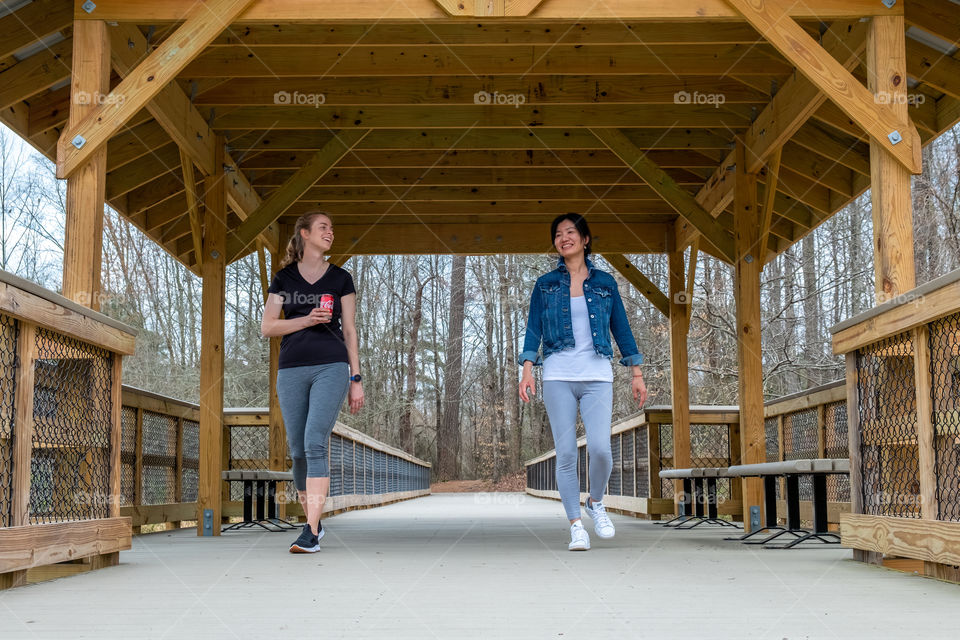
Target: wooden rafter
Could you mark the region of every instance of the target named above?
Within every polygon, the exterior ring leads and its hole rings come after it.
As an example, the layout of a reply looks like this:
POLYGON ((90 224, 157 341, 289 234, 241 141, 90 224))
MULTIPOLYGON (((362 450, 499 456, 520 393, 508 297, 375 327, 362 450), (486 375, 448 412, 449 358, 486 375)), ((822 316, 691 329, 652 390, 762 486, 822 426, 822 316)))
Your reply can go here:
MULTIPOLYGON (((300 0, 259 0, 236 20, 237 24, 280 23, 325 23, 343 19, 380 21, 450 19, 449 15, 432 0, 407 0, 401 4, 388 0, 371 0, 361 3, 317 3, 300 0)), ((583 21, 600 19, 687 20, 704 22, 737 20, 740 15, 722 0, 674 0, 670 2, 652 2, 648 0, 622 0, 614 4, 601 4, 586 5, 576 0, 549 0, 536 9, 536 18, 546 20, 562 19, 583 21)), ((197 0, 167 0, 160 2, 145 0, 99 0, 94 11, 88 15, 76 2, 74 17, 78 19, 98 18, 115 22, 168 23, 180 21, 197 0)), ((891 13, 883 4, 869 0, 807 0, 784 3, 790 16, 799 19, 828 20, 857 18, 891 13)), ((897 3, 891 12, 903 14, 901 3, 897 3)))
POLYGON ((733 239, 714 218, 697 203, 692 194, 678 186, 662 169, 645 157, 642 150, 638 148, 620 131, 613 129, 591 129, 592 132, 613 151, 659 195, 676 209, 677 213, 691 224, 732 263, 733 259, 733 239))
POLYGON ((184 192, 186 197, 188 214, 190 222, 191 233, 198 264, 202 267, 202 249, 203 237, 199 204, 200 200, 194 168, 193 160, 183 148, 179 149, 184 187, 184 192))
MULTIPOLYGON (((156 122, 123 132, 110 141, 108 163, 116 155, 119 162, 129 162, 152 153, 165 132, 178 146, 189 154, 204 176, 219 174, 225 169, 215 161, 218 150, 214 149, 215 134, 178 84, 172 82, 165 87, 145 106, 156 122)), ((112 45, 112 60, 114 68, 122 77, 127 76, 150 51, 149 44, 136 26, 131 24, 122 24, 110 29, 112 45)), ((243 219, 260 204, 260 199, 230 154, 226 153, 223 161, 230 175, 226 183, 228 205, 243 219)), ((271 250, 276 248, 278 229, 272 225, 263 233, 263 240, 271 250)), ((135 220, 140 209, 127 211, 135 220)), ((176 193, 183 189, 180 185, 171 187, 176 193)), ((159 193, 168 193, 168 189, 160 189, 159 193)), ((188 210, 180 209, 180 215, 188 210)))
POLYGON ((774 153, 768 165, 767 172, 767 180, 765 186, 765 196, 761 212, 762 218, 760 233, 760 246, 764 248, 767 244, 773 217, 775 198, 780 172, 782 148, 778 148, 774 153))
POLYGON ((58 143, 57 156, 57 177, 68 178, 114 135, 141 109, 147 106, 183 69, 199 53, 254 0, 211 0, 203 3, 195 3, 183 16, 185 20, 174 35, 138 64, 108 96, 80 122, 64 130, 58 143))
POLYGON ((665 316, 669 317, 670 311, 670 304, 666 295, 622 254, 604 253, 604 258, 656 308, 665 316))
POLYGON ((335 133, 333 139, 329 142, 267 198, 240 226, 229 234, 227 245, 228 263, 236 259, 263 229, 277 220, 287 208, 306 192, 310 187, 356 145, 369 132, 365 130, 347 130, 335 133))
POLYGON ((921 173, 921 142, 919 134, 912 122, 897 115, 890 105, 877 101, 874 95, 815 41, 791 18, 785 15, 783 6, 769 0, 725 0, 732 6, 832 101, 912 174, 921 173))

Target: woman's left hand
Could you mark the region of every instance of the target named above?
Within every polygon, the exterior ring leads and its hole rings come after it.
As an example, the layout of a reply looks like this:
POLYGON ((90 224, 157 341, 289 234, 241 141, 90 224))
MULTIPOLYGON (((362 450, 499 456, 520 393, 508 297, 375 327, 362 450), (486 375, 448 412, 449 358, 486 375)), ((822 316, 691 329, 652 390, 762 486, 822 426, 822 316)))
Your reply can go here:
POLYGON ((646 401, 647 397, 647 391, 642 374, 632 376, 632 390, 633 396, 638 402, 639 407, 642 408, 646 401))
POLYGON ((349 398, 349 408, 351 414, 355 414, 364 406, 364 393, 362 383, 354 381, 350 381, 349 398))

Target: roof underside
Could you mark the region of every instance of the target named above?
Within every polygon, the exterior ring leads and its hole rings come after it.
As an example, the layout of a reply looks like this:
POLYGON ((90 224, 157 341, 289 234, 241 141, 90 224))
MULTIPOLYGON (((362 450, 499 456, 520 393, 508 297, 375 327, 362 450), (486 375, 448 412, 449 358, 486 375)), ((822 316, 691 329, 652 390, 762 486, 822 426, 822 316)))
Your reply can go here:
MULTIPOLYGON (((336 250, 352 253, 445 253, 536 252, 550 249, 541 225, 557 214, 571 211, 589 214, 598 250, 619 253, 662 252, 670 246, 678 216, 672 208, 589 129, 617 128, 680 186, 702 200, 723 173, 736 136, 742 136, 797 71, 745 21, 538 20, 536 10, 530 17, 488 20, 447 18, 233 24, 183 70, 176 82, 204 121, 227 141, 229 155, 260 201, 267 198, 342 129, 369 129, 369 133, 281 215, 281 227, 305 211, 319 208, 333 215, 338 230, 336 250)), ((52 161, 69 109, 74 5, 68 0, 5 3, 16 11, 0 19, 0 119, 52 161)), ((780 253, 869 187, 869 137, 833 103, 826 101, 784 145, 768 251, 780 253)), ((108 142, 106 195, 111 205, 189 268, 196 270, 179 147, 150 111, 144 109, 108 142)), ((906 4, 908 75, 913 102, 908 112, 925 144, 960 121, 960 5, 942 0, 906 4), (938 18, 931 5, 957 9, 938 18)), ((134 23, 144 41, 157 46, 178 26, 162 17, 134 23)), ((817 39, 830 25, 798 17, 797 22, 817 39)), ((721 226, 732 231, 732 203, 717 216, 721 226)), ((244 216, 233 207, 227 228, 237 228, 244 216)), ((849 66, 854 76, 864 80, 863 62, 849 66)), ((125 21, 110 30, 132 27, 125 21)))

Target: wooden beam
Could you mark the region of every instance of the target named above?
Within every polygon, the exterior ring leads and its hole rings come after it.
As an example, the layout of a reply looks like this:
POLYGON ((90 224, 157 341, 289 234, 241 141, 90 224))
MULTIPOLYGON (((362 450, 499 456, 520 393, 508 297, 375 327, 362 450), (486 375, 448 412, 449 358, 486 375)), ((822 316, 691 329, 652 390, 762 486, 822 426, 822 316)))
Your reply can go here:
MULTIPOLYGON (((735 8, 785 57, 869 135, 872 141, 890 154, 911 174, 921 173, 921 140, 916 128, 906 115, 906 105, 901 109, 894 109, 892 104, 877 101, 873 92, 869 91, 815 41, 791 18, 785 15, 783 6, 764 0, 726 0, 735 8)), ((882 95, 891 100, 906 87, 906 72, 901 69, 898 78, 888 78, 901 88, 882 95)), ((873 22, 891 20, 900 25, 899 38, 902 50, 903 30, 903 18, 891 12, 888 16, 876 16, 873 22)))
MULTIPOLYGON (((432 74, 417 76, 378 74, 373 83, 369 77, 355 76, 340 77, 344 72, 337 63, 337 76, 315 77, 254 77, 232 78, 196 96, 194 102, 197 106, 224 108, 239 106, 271 106, 276 104, 276 96, 289 95, 292 103, 294 97, 323 96, 324 105, 444 104, 473 104, 477 91, 486 88, 504 95, 522 95, 526 104, 589 104, 598 103, 675 105, 677 92, 724 95, 724 104, 766 104, 770 93, 749 87, 729 77, 709 76, 636 75, 608 76, 591 74, 563 75, 558 73, 497 76, 495 83, 480 82, 472 75, 445 76, 440 79, 432 74)), ((483 47, 490 53, 500 55, 499 48, 483 47)), ((647 47, 646 43, 634 40, 636 45, 647 47)))
MULTIPOLYGON (((673 439, 673 468, 688 468, 691 464, 690 408, 687 330, 691 308, 689 300, 684 299, 685 288, 683 252, 674 248, 668 255, 670 348, 672 425, 673 439)), ((674 482, 675 513, 679 513, 679 504, 683 491, 683 482, 678 480, 674 482)))
POLYGON ((239 227, 231 231, 227 246, 227 263, 234 261, 266 227, 273 223, 318 180, 359 142, 366 136, 369 130, 345 130, 336 133, 331 141, 320 150, 306 163, 263 201, 256 211, 252 212, 239 227))
POLYGON ((30 97, 43 92, 50 87, 70 77, 71 73, 73 40, 67 39, 51 46, 11 66, 0 74, 0 109, 6 109, 30 97))
MULTIPOLYGON (((800 130, 808 120, 826 100, 828 96, 803 75, 792 75, 747 130, 743 137, 747 150, 747 172, 756 173, 768 159, 770 154, 780 148, 800 130)), ((851 23, 843 22, 832 26, 824 35, 822 41, 822 47, 846 69, 852 69, 860 64, 860 56, 866 45, 866 25, 858 22, 851 23)), ((733 171, 735 152, 731 151, 697 195, 697 201, 713 215, 729 206, 733 198, 733 171)))
POLYGON ((923 83, 955 98, 960 99, 960 60, 943 53, 938 50, 910 38, 905 38, 907 72, 910 76, 923 83))
MULTIPOLYGON (((431 21, 452 19, 432 0, 408 0, 402 7, 390 0, 371 0, 363 3, 319 5, 301 0, 259 0, 235 20, 235 24, 328 23, 339 20, 396 21, 431 21)), ((739 21, 741 16, 721 0, 677 0, 668 3, 645 0, 624 0, 613 5, 592 5, 586 7, 578 0, 556 0, 542 4, 536 12, 536 19, 561 19, 583 21, 629 19, 646 20, 739 21)), ((87 14, 77 2, 74 13, 75 19, 82 20, 95 16, 105 20, 143 24, 179 22, 196 0, 167 0, 160 4, 147 0, 100 0, 93 14, 87 14)), ((903 12, 900 2, 891 10, 870 0, 808 0, 802 3, 786 3, 788 15, 800 19, 822 20, 847 19, 903 12)))
POLYGON ((932 390, 933 382, 932 375, 929 325, 921 325, 911 330, 914 354, 914 362, 917 424, 916 428, 917 438, 917 458, 918 462, 917 475, 919 486, 920 512, 922 518, 926 520, 938 520, 937 474, 935 432, 933 424, 932 390))
MULTIPOLYGON (((783 77, 791 72, 791 65, 779 57, 769 45, 723 46, 697 44, 629 46, 614 44, 552 45, 502 45, 493 53, 488 46, 408 46, 398 50, 394 47, 379 53, 362 46, 338 49, 324 46, 297 47, 293 56, 287 46, 258 47, 254 56, 245 45, 209 48, 183 69, 184 78, 296 78, 286 90, 281 84, 273 84, 290 105, 317 106, 310 94, 295 94, 295 89, 303 80, 320 76, 363 77, 468 77, 467 90, 453 91, 453 101, 475 103, 474 92, 487 91, 488 105, 513 104, 496 101, 496 92, 506 99, 516 86, 515 81, 505 81, 505 88, 481 79, 490 76, 541 76, 546 75, 633 76, 645 74, 675 77, 680 76, 730 75, 757 77, 767 81, 783 77)), ((348 99, 348 104, 357 104, 356 96, 348 99)), ((269 105, 278 104, 270 93, 269 105)), ((360 88, 361 96, 370 91, 360 88)), ((333 95, 342 95, 338 89, 333 95)))
MULTIPOLYGON (((113 135, 142 108, 147 106, 202 50, 254 0, 210 0, 194 5, 183 15, 184 21, 173 36, 162 44, 144 60, 107 96, 78 122, 72 123, 63 133, 58 144, 57 163, 57 178, 68 178, 97 151, 102 148, 113 135)), ((82 28, 79 20, 75 28, 82 28)), ((106 60, 109 66, 109 53, 106 60)))
POLYGON ((645 157, 644 153, 620 131, 612 129, 598 129, 591 128, 592 132, 613 151, 639 176, 666 201, 676 209, 677 213, 690 223, 714 245, 718 248, 728 261, 733 261, 733 240, 711 214, 703 209, 689 192, 681 188, 655 164, 645 157))
MULTIPOLYGON (((550 241, 543 234, 543 223, 475 223, 435 224, 409 223, 405 224, 385 223, 366 225, 336 225, 336 253, 355 255, 372 255, 455 254, 482 255, 502 253, 531 253, 540 254, 552 251, 550 241)), ((601 253, 663 253, 666 246, 667 223, 608 223, 591 223, 594 249, 601 253)))
MULTIPOLYGON (((689 324, 692 317, 692 310, 696 271, 699 251, 699 237, 692 243, 688 262, 685 286, 685 303, 688 307, 688 312, 686 317, 687 325, 687 332, 689 329, 689 324)), ((765 243, 760 246, 766 246, 765 243)))
MULTIPOLYGON (((224 168, 215 164, 214 134, 204 118, 176 82, 171 82, 158 93, 156 97, 147 104, 146 108, 166 134, 191 156, 202 175, 219 175, 224 168)), ((129 75, 153 50, 135 24, 120 24, 110 29, 112 41, 112 57, 114 68, 121 77, 129 75)), ((231 174, 226 186, 228 205, 243 219, 260 204, 259 197, 229 154, 224 154, 224 162, 231 174)), ((139 127, 114 138, 109 144, 122 144, 123 159, 141 157, 145 146, 149 152, 153 140, 158 135, 152 128, 145 133, 139 127)), ((271 250, 276 248, 275 239, 278 230, 272 226, 263 234, 263 239, 271 250)), ((159 193, 169 193, 169 189, 159 189, 159 193)))
POLYGON ((268 129, 275 127, 286 129, 334 129, 359 128, 363 129, 430 128, 492 128, 515 127, 527 132, 533 127, 582 127, 586 122, 598 127, 627 127, 661 129, 672 127, 742 130, 749 126, 752 112, 751 105, 738 104, 726 105, 724 109, 706 109, 692 110, 685 105, 625 105, 611 104, 494 106, 483 104, 457 104, 453 105, 408 105, 338 106, 326 105, 315 107, 292 106, 238 107, 215 115, 211 126, 218 131, 268 129))
MULTIPOLYGON (((221 458, 223 450, 222 436, 224 351, 226 218, 226 176, 214 175, 204 178, 204 239, 202 269, 201 368, 199 398, 200 411, 199 422, 199 469, 198 473, 197 532, 199 536, 220 534, 221 512, 221 458), (208 521, 212 526, 212 530, 204 531, 204 514, 208 509, 210 514, 208 521)), ((224 146, 222 139, 214 143, 219 152, 221 163, 224 146)))
POLYGON ((0 60, 8 58, 21 49, 52 34, 69 28, 73 23, 73 4, 59 0, 35 0, 0 19, 0 60))
POLYGON ((670 305, 667 296, 661 292, 657 286, 638 269, 622 254, 604 253, 604 258, 656 308, 665 316, 669 317, 670 311, 670 305))
MULTIPOLYGON (((766 247, 772 222, 776 192, 779 178, 782 153, 782 146, 774 151, 767 168, 767 180, 765 186, 765 196, 763 206, 761 212, 762 219, 759 238, 759 247, 766 247)), ((762 263, 765 257, 762 253, 759 257, 762 263)))
MULTIPOLYGON (((103 213, 105 199, 106 169, 106 147, 84 155, 83 162, 76 165, 77 171, 67 181, 63 276, 63 295, 71 300, 95 310, 100 308, 103 213)), ((104 94, 109 90, 110 55, 106 24, 101 21, 86 21, 75 25, 73 41, 73 67, 71 92, 74 101, 68 118, 71 126, 76 125, 98 109, 95 98, 104 94)))
POLYGON ((202 266, 202 249, 203 237, 199 206, 199 196, 194 168, 193 160, 184 149, 180 148, 181 167, 184 184, 184 191, 187 203, 187 213, 189 217, 193 242, 198 264, 202 266))
MULTIPOLYGON (((760 279, 762 268, 762 254, 758 250, 760 222, 756 198, 756 175, 745 172, 746 152, 744 144, 738 140, 736 151, 735 198, 734 211, 736 235, 735 288, 738 364, 738 381, 741 439, 741 464, 763 463, 766 459, 764 413, 763 404, 760 279)), ((763 514, 762 484, 759 478, 743 478, 743 519, 745 531, 750 529, 750 508, 760 508, 760 527, 764 521, 763 514)))
POLYGON ((947 42, 956 44, 960 43, 960 23, 957 19, 957 10, 956 3, 946 0, 911 0, 904 4, 904 17, 906 23, 920 28, 943 39, 947 42))
POLYGON ((911 558, 950 565, 960 565, 960 523, 948 521, 931 521, 923 519, 870 515, 852 513, 841 515, 840 524, 841 544, 845 547, 874 552, 878 554, 906 558, 911 558))
POLYGON ((69 522, 39 523, 0 529, 0 573, 56 563, 96 555, 106 554, 131 548, 131 521, 129 517, 113 517, 69 522))
MULTIPOLYGON (((911 183, 911 169, 884 143, 872 136, 870 146, 871 188, 874 248, 875 291, 877 304, 912 289, 915 285, 911 183)), ((890 104, 885 106, 895 111, 898 118, 906 118, 907 107, 906 100, 904 22, 903 17, 877 17, 871 20, 867 43, 867 69, 869 92, 890 96, 890 104)))

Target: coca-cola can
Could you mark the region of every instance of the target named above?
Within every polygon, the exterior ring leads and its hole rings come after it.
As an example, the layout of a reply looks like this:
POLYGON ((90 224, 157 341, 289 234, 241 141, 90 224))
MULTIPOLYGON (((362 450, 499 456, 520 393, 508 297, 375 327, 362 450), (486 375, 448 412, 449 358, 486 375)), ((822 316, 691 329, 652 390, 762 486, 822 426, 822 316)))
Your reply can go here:
POLYGON ((334 297, 332 294, 326 293, 321 295, 319 307, 332 313, 334 308, 334 297))

